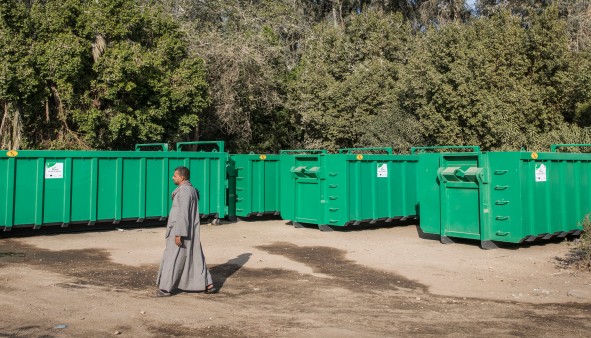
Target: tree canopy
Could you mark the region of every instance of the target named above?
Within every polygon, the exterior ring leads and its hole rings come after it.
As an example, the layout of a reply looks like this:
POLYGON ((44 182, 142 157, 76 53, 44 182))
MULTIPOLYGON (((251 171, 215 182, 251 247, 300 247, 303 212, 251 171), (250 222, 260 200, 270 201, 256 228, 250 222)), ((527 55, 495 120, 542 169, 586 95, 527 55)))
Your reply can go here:
POLYGON ((209 104, 203 59, 189 54, 188 44, 177 23, 159 7, 141 7, 132 0, 98 0, 94 1, 66 0, 33 1, 1 0, 0 12, 0 48, 3 56, 0 60, 0 104, 4 107, 2 129, 3 147, 54 148, 90 148, 123 149, 131 147, 135 143, 153 140, 179 140, 192 135, 199 121, 199 115, 209 104))
POLYGON ((591 143, 591 4, 584 0, 477 0, 472 8, 464 0, 221 0, 201 1, 173 0, 0 0, 0 138, 3 148, 52 149, 131 149, 134 143, 224 139, 230 152, 260 151, 271 152, 289 148, 323 148, 331 150, 359 146, 391 146, 402 153, 413 145, 478 145, 488 150, 544 149, 556 142, 591 143))

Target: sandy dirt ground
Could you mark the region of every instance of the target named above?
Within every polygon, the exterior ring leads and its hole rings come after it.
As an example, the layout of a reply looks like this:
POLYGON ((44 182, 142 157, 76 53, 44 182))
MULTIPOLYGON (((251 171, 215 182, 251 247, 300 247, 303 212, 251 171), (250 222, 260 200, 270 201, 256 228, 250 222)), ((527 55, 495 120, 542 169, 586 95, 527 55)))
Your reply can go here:
POLYGON ((435 240, 420 239, 415 225, 409 224, 364 230, 323 232, 313 228, 297 229, 280 220, 229 223, 202 226, 202 244, 219 294, 182 293, 166 298, 154 298, 156 273, 164 246, 164 227, 157 227, 46 235, 0 237, 0 337, 175 337, 403 337, 408 336, 591 337, 591 274, 563 268, 558 263, 573 247, 567 241, 503 248, 485 251, 475 241, 444 245, 435 240))

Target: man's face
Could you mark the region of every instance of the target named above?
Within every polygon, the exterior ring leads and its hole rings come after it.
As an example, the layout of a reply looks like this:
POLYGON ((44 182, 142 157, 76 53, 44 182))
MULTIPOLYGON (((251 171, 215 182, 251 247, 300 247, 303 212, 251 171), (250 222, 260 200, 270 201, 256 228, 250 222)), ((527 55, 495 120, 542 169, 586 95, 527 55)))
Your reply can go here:
POLYGON ((177 186, 185 180, 184 177, 180 176, 178 172, 179 171, 175 171, 173 175, 172 179, 175 185, 177 185, 177 186))

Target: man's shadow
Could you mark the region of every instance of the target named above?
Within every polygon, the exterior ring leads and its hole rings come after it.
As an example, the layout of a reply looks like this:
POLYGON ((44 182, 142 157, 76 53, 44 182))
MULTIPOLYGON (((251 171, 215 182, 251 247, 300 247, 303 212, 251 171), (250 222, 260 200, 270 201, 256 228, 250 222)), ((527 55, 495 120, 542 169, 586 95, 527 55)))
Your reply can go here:
POLYGON ((209 269, 212 276, 215 287, 219 290, 222 288, 227 279, 243 267, 251 257, 252 253, 244 253, 230 260, 225 263, 215 266, 209 269))

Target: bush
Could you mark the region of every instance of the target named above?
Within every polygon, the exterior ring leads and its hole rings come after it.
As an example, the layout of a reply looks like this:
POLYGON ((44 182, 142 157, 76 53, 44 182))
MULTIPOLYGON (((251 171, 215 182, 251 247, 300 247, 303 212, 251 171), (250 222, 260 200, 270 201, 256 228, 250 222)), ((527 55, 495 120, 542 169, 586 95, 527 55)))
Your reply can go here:
POLYGON ((582 224, 584 229, 580 237, 578 242, 576 242, 575 246, 569 254, 568 260, 570 265, 580 270, 591 271, 591 221, 588 214, 582 222, 582 224))
POLYGON ((583 224, 584 230, 577 245, 576 249, 578 252, 579 260, 576 264, 577 268, 584 270, 591 271, 591 222, 589 219, 589 215, 584 219, 583 224))

